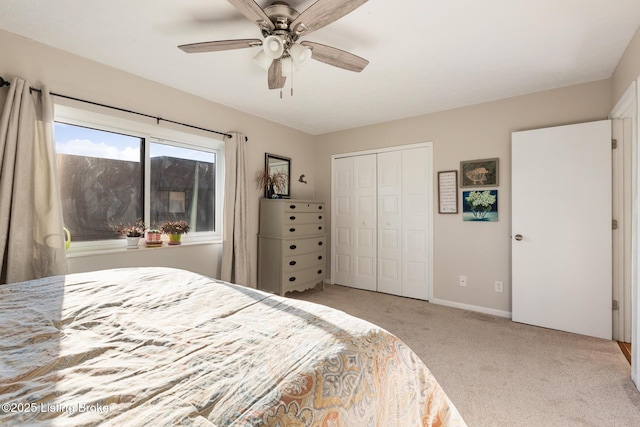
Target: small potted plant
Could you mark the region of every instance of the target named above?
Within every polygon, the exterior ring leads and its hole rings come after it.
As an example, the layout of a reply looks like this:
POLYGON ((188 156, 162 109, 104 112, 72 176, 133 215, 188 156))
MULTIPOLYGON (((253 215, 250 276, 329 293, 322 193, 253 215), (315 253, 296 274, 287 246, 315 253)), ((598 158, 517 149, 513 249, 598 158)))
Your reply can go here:
POLYGON ((137 249, 139 242, 141 236, 143 236, 145 229, 145 224, 141 219, 137 219, 134 223, 122 223, 114 224, 110 226, 115 232, 121 235, 126 237, 127 241, 127 249, 137 249))
POLYGON ((283 194, 288 182, 288 176, 286 173, 277 170, 271 173, 267 167, 258 171, 255 178, 259 189, 263 190, 266 198, 277 198, 279 194, 283 194))
POLYGON ((182 234, 186 234, 190 229, 190 227, 186 221, 183 220, 167 221, 160 228, 162 232, 169 235, 169 245, 181 245, 181 238, 182 234))
POLYGON ((150 229, 146 231, 145 241, 146 245, 151 247, 160 246, 162 245, 162 234, 161 230, 157 229, 150 229))

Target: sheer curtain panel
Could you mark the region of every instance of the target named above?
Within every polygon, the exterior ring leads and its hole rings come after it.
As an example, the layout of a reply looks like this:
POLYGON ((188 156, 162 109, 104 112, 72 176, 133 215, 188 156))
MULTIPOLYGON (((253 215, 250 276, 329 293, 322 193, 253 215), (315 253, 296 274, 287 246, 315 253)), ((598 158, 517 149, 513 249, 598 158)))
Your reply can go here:
POLYGON ((248 184, 245 160, 245 154, 247 139, 244 135, 236 133, 232 137, 225 139, 225 182, 223 228, 223 251, 221 273, 222 280, 247 286, 255 287, 255 279, 251 261, 251 255, 248 243, 248 184))
POLYGON ((0 283, 16 282, 66 273, 67 268, 61 205, 55 152, 53 138, 53 106, 48 89, 43 88, 41 93, 31 91, 29 82, 13 77, 0 121, 0 252, 2 256, 0 266, 0 283))

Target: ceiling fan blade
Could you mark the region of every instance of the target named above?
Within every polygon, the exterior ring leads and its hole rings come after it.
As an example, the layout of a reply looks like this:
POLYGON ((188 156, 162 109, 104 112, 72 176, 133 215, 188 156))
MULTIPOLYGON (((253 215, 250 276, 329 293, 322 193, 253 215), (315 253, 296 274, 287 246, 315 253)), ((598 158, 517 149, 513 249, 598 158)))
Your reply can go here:
POLYGON ((255 1, 251 0, 228 0, 231 4, 237 8, 242 14, 250 20, 255 23, 262 28, 263 27, 270 31, 274 30, 275 28, 274 24, 269 18, 264 11, 255 1))
POLYGON ((312 54, 311 58, 327 64, 347 70, 357 72, 361 72, 369 63, 369 61, 350 53, 336 48, 313 42, 304 41, 299 44, 312 49, 312 54))
POLYGON ((368 0, 318 0, 303 12, 291 23, 289 28, 298 35, 305 35, 317 30, 335 21, 351 12, 366 2, 368 0))
POLYGON ((238 39, 236 40, 231 40, 213 41, 188 44, 177 46, 186 53, 197 53, 229 50, 253 47, 262 45, 262 40, 258 39, 238 39))
POLYGON ((280 59, 275 59, 272 63, 269 69, 268 74, 268 83, 269 89, 280 89, 284 87, 287 78, 282 75, 282 67, 280 59))

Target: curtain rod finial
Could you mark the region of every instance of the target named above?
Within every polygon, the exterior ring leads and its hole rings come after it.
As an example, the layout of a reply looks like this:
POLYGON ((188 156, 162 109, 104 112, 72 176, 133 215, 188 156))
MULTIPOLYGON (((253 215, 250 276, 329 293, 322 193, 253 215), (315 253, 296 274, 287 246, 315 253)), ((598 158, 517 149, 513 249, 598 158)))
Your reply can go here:
POLYGON ((10 86, 10 82, 5 80, 4 78, 0 76, 0 88, 4 86, 10 86))

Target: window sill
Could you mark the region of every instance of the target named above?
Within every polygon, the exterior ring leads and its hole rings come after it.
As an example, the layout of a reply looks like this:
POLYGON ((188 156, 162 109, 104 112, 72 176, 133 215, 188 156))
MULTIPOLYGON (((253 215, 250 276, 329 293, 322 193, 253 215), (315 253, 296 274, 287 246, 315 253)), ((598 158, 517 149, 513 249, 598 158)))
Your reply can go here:
POLYGON ((170 245, 166 242, 163 241, 162 246, 148 246, 141 240, 137 248, 138 249, 128 249, 126 245, 126 241, 122 240, 123 246, 121 247, 93 249, 85 248, 70 252, 67 252, 67 258, 76 258, 88 256, 96 256, 123 253, 133 253, 150 251, 175 250, 184 247, 208 245, 221 245, 223 240, 196 241, 183 242, 179 245, 170 245))

